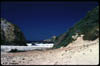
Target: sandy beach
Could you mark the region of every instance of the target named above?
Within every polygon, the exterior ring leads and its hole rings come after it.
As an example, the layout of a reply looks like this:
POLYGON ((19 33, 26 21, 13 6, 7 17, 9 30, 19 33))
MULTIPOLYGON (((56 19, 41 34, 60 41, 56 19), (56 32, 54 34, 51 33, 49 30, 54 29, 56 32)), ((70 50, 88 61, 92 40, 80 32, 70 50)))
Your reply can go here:
POLYGON ((81 38, 83 37, 77 37, 79 38, 75 41, 71 43, 66 47, 64 47, 57 49, 46 50, 38 51, 39 50, 31 51, 24 52, 14 53, 1 53, 1 64, 4 65, 98 65, 99 63, 99 39, 97 39, 94 41, 85 41, 81 38))

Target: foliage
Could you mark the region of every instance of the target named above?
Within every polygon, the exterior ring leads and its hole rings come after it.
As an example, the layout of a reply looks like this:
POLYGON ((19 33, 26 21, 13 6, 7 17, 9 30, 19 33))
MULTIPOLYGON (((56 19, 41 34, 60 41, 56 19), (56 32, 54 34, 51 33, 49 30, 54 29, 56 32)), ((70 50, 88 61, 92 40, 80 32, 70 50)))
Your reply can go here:
POLYGON ((61 35, 62 36, 57 37, 57 39, 55 41, 55 45, 54 48, 60 48, 62 46, 66 46, 73 41, 77 40, 75 39, 73 39, 72 36, 76 35, 77 32, 79 37, 81 34, 84 35, 83 38, 83 40, 94 40, 99 37, 99 6, 96 7, 96 8, 91 11, 89 11, 87 15, 85 15, 87 16, 82 19, 71 28, 67 31, 69 32, 66 32, 66 36, 63 37, 63 40, 60 40, 58 39, 63 36, 61 35), (60 41, 60 43, 58 44, 56 44, 58 41, 60 41))

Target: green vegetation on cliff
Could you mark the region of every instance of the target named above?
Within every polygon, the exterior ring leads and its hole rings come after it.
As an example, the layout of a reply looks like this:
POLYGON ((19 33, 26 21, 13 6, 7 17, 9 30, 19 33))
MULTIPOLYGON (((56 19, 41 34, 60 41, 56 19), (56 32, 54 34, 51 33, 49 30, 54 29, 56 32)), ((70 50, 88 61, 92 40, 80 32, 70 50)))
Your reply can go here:
POLYGON ((87 15, 85 15, 87 16, 82 19, 71 28, 67 31, 69 32, 65 32, 65 33, 61 35, 56 38, 54 48, 59 48, 63 46, 66 46, 73 41, 77 39, 76 37, 75 39, 71 37, 74 36, 77 34, 78 34, 77 37, 81 35, 85 35, 83 36, 83 40, 94 40, 99 37, 99 6, 96 7, 96 8, 91 11, 89 11, 87 15))

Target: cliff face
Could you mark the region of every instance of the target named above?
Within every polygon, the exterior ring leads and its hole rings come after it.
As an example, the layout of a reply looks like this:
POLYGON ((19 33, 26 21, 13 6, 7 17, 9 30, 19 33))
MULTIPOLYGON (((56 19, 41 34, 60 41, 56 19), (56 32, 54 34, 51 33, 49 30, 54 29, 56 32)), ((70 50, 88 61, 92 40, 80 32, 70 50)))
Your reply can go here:
POLYGON ((4 45, 25 45, 26 43, 25 37, 24 36, 20 29, 14 24, 13 25, 10 21, 9 23, 6 19, 1 18, 0 24, 1 26, 0 32, 1 38, 1 44, 4 45))
POLYGON ((59 48, 63 46, 66 46, 70 43, 76 40, 80 35, 84 35, 83 38, 83 40, 92 40, 90 41, 97 39, 99 36, 99 6, 96 7, 96 8, 91 11, 89 11, 87 15, 77 23, 71 28, 66 32, 63 34, 57 37, 55 41, 55 45, 54 48, 59 48))
POLYGON ((56 38, 56 36, 53 36, 49 39, 45 39, 44 41, 50 42, 54 42, 56 38))

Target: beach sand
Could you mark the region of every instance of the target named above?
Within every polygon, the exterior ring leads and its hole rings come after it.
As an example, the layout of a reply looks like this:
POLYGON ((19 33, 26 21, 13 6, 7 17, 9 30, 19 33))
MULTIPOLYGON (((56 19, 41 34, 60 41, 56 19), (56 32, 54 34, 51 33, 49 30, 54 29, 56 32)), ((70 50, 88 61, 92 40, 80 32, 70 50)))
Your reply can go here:
POLYGON ((83 37, 78 37, 77 40, 71 43, 66 47, 64 47, 57 49, 45 50, 39 51, 37 50, 24 52, 12 53, 1 53, 1 64, 4 65, 98 65, 99 63, 99 39, 97 39, 94 41, 85 41, 81 38, 83 37))

